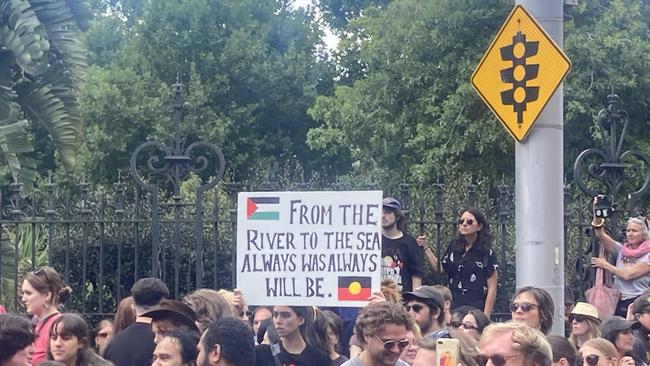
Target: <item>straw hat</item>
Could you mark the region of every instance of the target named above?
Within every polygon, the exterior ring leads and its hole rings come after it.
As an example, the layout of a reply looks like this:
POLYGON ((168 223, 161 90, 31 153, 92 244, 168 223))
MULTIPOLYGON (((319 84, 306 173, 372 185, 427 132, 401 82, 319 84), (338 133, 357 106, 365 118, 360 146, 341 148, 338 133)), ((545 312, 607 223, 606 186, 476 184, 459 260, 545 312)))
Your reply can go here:
POLYGON ((574 307, 571 313, 571 315, 581 315, 590 317, 596 320, 599 320, 598 312, 597 308, 593 305, 588 303, 582 302, 577 302, 574 307))

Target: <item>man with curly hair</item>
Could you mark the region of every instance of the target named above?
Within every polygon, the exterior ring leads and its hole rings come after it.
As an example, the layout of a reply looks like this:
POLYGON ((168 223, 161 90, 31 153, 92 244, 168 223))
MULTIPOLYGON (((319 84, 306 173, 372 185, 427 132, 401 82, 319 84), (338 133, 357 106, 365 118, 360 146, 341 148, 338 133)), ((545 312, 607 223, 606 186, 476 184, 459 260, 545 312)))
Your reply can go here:
POLYGON ((401 304, 388 302, 379 302, 370 304, 361 310, 355 324, 355 335, 365 348, 358 356, 347 361, 341 366, 409 366, 404 362, 400 360, 399 356, 409 343, 407 336, 408 330, 414 326, 414 322, 401 304))

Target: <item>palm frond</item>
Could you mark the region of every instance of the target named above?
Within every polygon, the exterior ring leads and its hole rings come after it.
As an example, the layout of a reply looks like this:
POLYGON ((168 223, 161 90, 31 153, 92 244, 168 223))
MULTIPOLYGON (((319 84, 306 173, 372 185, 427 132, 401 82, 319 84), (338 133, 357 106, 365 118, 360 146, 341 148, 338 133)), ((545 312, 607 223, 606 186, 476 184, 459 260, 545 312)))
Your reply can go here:
POLYGON ((52 49, 57 51, 50 54, 50 63, 55 64, 60 61, 76 88, 78 88, 85 78, 85 72, 87 53, 86 49, 79 38, 79 30, 87 29, 89 20, 93 17, 88 4, 81 0, 69 1, 53 0, 29 0, 32 8, 47 31, 49 41, 52 43, 52 49))
POLYGON ((81 41, 79 31, 87 29, 92 15, 87 0, 1 0, 0 5, 0 81, 0 151, 7 162, 13 175, 23 181, 27 190, 31 187, 35 174, 35 161, 29 157, 33 149, 30 139, 29 124, 22 118, 26 118, 33 123, 42 123, 49 131, 64 166, 68 171, 74 167, 82 136, 83 125, 77 100, 77 92, 85 79, 86 57, 87 51, 81 41))
POLYGON ((66 169, 72 169, 76 162, 76 154, 82 139, 83 123, 80 114, 75 92, 71 86, 67 86, 62 80, 54 80, 50 83, 34 82, 20 85, 16 87, 18 94, 18 101, 28 118, 41 123, 47 128, 55 143, 61 159, 66 169))
POLYGON ((0 8, 0 43, 7 50, 13 54, 13 61, 25 72, 34 76, 38 76, 42 74, 47 70, 48 64, 48 54, 50 47, 47 32, 45 28, 38 18, 34 10, 30 7, 28 2, 17 0, 6 0, 1 3, 0 8))
POLYGON ((28 128, 29 124, 27 120, 20 120, 10 124, 0 126, 0 150, 14 177, 25 183, 25 189, 26 193, 30 192, 36 176, 36 162, 30 154, 33 150, 33 146, 28 128))

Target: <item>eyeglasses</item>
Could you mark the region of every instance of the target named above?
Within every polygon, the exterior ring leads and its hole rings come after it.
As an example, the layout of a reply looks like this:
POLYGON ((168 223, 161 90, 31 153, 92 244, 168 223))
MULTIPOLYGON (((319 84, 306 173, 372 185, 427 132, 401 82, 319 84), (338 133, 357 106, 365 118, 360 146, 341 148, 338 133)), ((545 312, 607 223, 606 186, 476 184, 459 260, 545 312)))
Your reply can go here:
POLYGON ((526 302, 524 302, 520 303, 514 302, 509 305, 509 309, 512 313, 516 312, 520 307, 523 312, 528 312, 532 310, 534 308, 539 307, 538 305, 526 302))
POLYGON ((458 224, 461 225, 467 224, 468 225, 473 225, 474 222, 476 222, 472 219, 462 219, 462 218, 458 220, 458 224))
MULTIPOLYGON (((601 356, 595 354, 591 354, 583 357, 581 356, 580 355, 578 359, 582 361, 582 365, 586 364, 589 366, 595 366, 599 363, 599 359, 601 356)), ((611 358, 602 356, 604 358, 608 360, 612 359, 611 358)))
POLYGON ((450 328, 451 327, 458 328, 463 324, 460 322, 456 321, 452 321, 448 324, 450 328))
POLYGON ((425 308, 425 306, 420 304, 414 304, 412 305, 405 305, 405 309, 408 313, 412 309, 415 313, 419 313, 421 310, 425 308))
POLYGON ((411 342, 407 339, 399 340, 400 341, 390 340, 386 341, 382 339, 375 335, 374 337, 383 343, 383 345, 384 349, 389 351, 393 349, 396 345, 400 351, 404 350, 410 343, 411 342))
POLYGON ((103 333, 98 333, 97 336, 99 338, 107 338, 109 335, 109 333, 101 332, 103 333))
POLYGON ((477 330, 478 332, 478 328, 472 324, 470 323, 462 323, 461 325, 460 323, 460 328, 470 330, 477 330))
POLYGON ((480 354, 474 357, 474 359, 479 366, 483 366, 487 365, 488 360, 491 360, 494 366, 504 366, 508 360, 517 357, 521 357, 521 354, 511 355, 493 354, 495 355, 489 356, 480 354))

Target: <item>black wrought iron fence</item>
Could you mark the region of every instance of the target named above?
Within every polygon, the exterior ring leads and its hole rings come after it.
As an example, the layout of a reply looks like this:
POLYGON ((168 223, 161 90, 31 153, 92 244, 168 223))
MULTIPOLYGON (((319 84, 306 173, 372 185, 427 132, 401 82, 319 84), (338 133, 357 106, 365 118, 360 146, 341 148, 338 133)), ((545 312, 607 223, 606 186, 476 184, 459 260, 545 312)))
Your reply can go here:
MULTIPOLYGON (((28 199, 21 198, 21 185, 14 184, 10 197, 2 197, 0 272, 2 276, 0 287, 1 301, 11 310, 20 310, 19 292, 22 273, 47 263, 57 269, 75 292, 66 308, 90 315, 108 314, 114 312, 117 302, 127 295, 132 283, 144 276, 159 276, 177 297, 199 287, 232 288, 234 284, 234 267, 236 231, 236 196, 239 191, 276 190, 332 190, 377 188, 373 187, 309 184, 245 184, 225 183, 203 195, 199 216, 193 195, 162 195, 154 203, 151 194, 143 194, 133 182, 122 179, 109 190, 91 186, 83 180, 73 188, 61 189, 54 183, 48 183, 28 199), (159 247, 159 258, 152 255, 154 245, 159 247), (158 228, 158 236, 152 235, 154 226, 158 228)), ((409 219, 408 230, 414 234, 426 233, 436 253, 440 254, 454 235, 458 216, 465 207, 476 206, 485 211, 492 228, 494 246, 501 265, 496 311, 505 311, 515 285, 514 241, 515 237, 513 191, 510 186, 486 187, 474 184, 460 186, 440 183, 428 190, 415 189, 404 183, 394 195, 403 202, 409 219)), ((587 255, 591 250, 590 217, 586 214, 588 202, 573 203, 567 188, 567 210, 565 214, 566 276, 578 299, 589 282, 588 260, 587 255)), ((425 283, 444 283, 444 277, 431 270, 425 277, 425 283)), ((577 195, 579 201, 589 201, 583 196, 577 195)))

